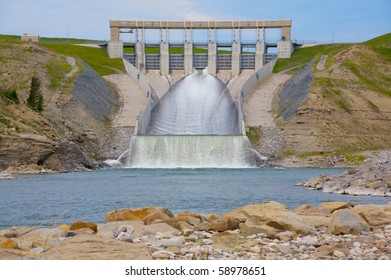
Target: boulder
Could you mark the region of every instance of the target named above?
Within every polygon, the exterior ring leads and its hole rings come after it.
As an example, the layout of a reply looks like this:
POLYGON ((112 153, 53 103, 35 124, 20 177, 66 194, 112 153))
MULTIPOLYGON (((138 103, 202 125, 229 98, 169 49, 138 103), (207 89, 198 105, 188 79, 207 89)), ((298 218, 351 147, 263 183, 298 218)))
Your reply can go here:
POLYGON ((287 242, 293 239, 297 238, 297 234, 293 232, 289 231, 285 231, 287 232, 281 232, 276 234, 275 237, 282 241, 287 242))
POLYGON ((72 237, 77 235, 77 233, 75 231, 69 230, 65 233, 65 237, 72 237))
POLYGON ((369 226, 367 222, 357 213, 350 209, 343 209, 337 211, 334 213, 332 221, 327 230, 327 233, 336 235, 343 234, 354 234, 358 235, 363 231, 369 231, 369 226))
POLYGON ((199 222, 195 224, 194 225, 194 230, 197 231, 206 231, 208 230, 210 226, 210 222, 206 221, 201 221, 203 222, 199 222))
POLYGON ((360 205, 353 208, 353 211, 360 215, 369 225, 372 225, 376 226, 380 225, 391 224, 391 217, 385 214, 384 207, 377 205, 360 205))
POLYGON ((19 260, 24 259, 24 258, 26 254, 22 251, 18 249, 8 249, 6 250, 0 250, 0 260, 19 260))
POLYGON ((32 248, 29 252, 32 254, 42 254, 40 253, 44 252, 44 248, 42 247, 36 247, 32 248))
MULTIPOLYGON (((89 228, 82 228, 78 229, 74 231, 77 234, 75 235, 92 234, 96 234, 96 231, 93 230, 89 228)), ((68 231, 71 232, 73 231, 68 231)))
POLYGON ((348 249, 344 247, 344 244, 330 245, 325 244, 317 248, 315 253, 313 255, 315 259, 324 259, 328 257, 333 256, 335 251, 337 251, 341 252, 346 255, 345 256, 349 255, 349 251, 348 249))
POLYGON ((57 228, 65 232, 69 231, 70 230, 70 226, 65 224, 58 226, 57 228))
POLYGON ((182 212, 178 214, 177 213, 177 217, 193 217, 199 219, 201 219, 202 215, 195 213, 190 213, 187 211, 183 212, 182 212))
POLYGON ((162 246, 167 247, 172 247, 183 248, 184 246, 184 241, 185 241, 183 237, 174 237, 167 239, 163 239, 161 242, 162 246))
POLYGON ((277 232, 277 230, 271 227, 264 224, 258 223, 257 222, 252 220, 253 219, 247 219, 245 223, 241 223, 239 224, 240 232, 245 235, 251 235, 260 233, 264 233, 268 236, 271 236, 276 234, 277 232))
POLYGON ((305 221, 301 216, 289 210, 285 205, 275 202, 266 202, 266 203, 255 205, 248 205, 238 209, 236 209, 222 216, 228 218, 230 217, 239 220, 245 218, 245 222, 240 225, 241 232, 247 234, 253 234, 263 232, 267 234, 273 234, 284 231, 294 231, 302 235, 313 234, 315 230, 314 226, 305 221))
POLYGON ((116 222, 111 222, 103 224, 99 224, 98 227, 98 235, 107 238, 112 238, 119 233, 119 229, 122 227, 127 227, 127 226, 131 227, 135 229, 139 227, 144 227, 144 223, 139 221, 118 221, 116 222))
POLYGON ((86 229, 87 228, 93 230, 96 234, 97 230, 97 224, 90 222, 77 221, 70 226, 69 230, 73 230, 74 231, 82 229, 86 229))
POLYGON ((191 215, 183 215, 183 213, 182 212, 179 216, 179 213, 176 217, 177 220, 179 221, 183 221, 193 226, 205 220, 207 219, 203 219, 199 216, 195 216, 195 214, 191 215))
POLYGON ((168 233, 174 235, 178 235, 180 232, 175 228, 165 223, 157 223, 159 224, 143 225, 145 226, 136 227, 134 231, 134 234, 137 235, 154 235, 159 232, 162 233, 168 233))
POLYGON ((356 203, 348 202, 327 202, 319 204, 319 208, 320 207, 327 209, 329 213, 333 213, 334 211, 342 209, 346 209, 351 208, 357 205, 356 203))
POLYGON ((133 237, 130 233, 124 232, 120 232, 116 238, 116 239, 121 241, 133 243, 133 237))
POLYGON ((181 231, 182 229, 182 232, 185 232, 185 229, 188 233, 190 231, 194 231, 194 226, 191 225, 184 221, 179 221, 178 224, 180 228, 181 231))
POLYGON ((3 230, 0 231, 0 237, 4 237, 11 238, 18 237, 25 234, 30 232, 36 229, 37 228, 25 227, 19 226, 15 226, 9 229, 3 230))
POLYGON ((17 249, 19 248, 17 242, 14 241, 14 240, 7 238, 4 238, 0 239, 0 248, 5 249, 17 249))
POLYGON ((152 255, 153 259, 170 259, 170 258, 175 256, 175 254, 170 251, 166 250, 161 250, 154 252, 152 255))
POLYGON ((234 230, 238 228, 239 224, 239 223, 236 219, 232 218, 223 218, 223 219, 212 222, 209 226, 209 230, 220 232, 222 232, 228 230, 234 230))
POLYGON ((365 188, 373 189, 377 189, 382 183, 382 180, 377 180, 373 181, 365 185, 365 188))
POLYGON ((58 245, 40 254, 40 257, 45 259, 64 260, 109 260, 107 259, 114 260, 148 260, 152 259, 151 255, 146 247, 140 244, 135 244, 112 239, 104 238, 96 234, 92 235, 79 235, 65 240, 58 245))
POLYGON ((135 228, 133 226, 129 225, 121 225, 117 231, 115 235, 116 239, 121 233, 126 233, 130 235, 134 232, 135 228))
POLYGON ((317 228, 320 227, 328 227, 332 220, 332 217, 328 215, 324 215, 321 214, 317 215, 300 215, 301 218, 306 222, 312 225, 317 228))
POLYGON ((168 219, 173 218, 173 216, 171 212, 169 213, 167 213, 163 211, 156 211, 146 216, 143 220, 145 225, 147 225, 152 224, 155 220, 159 220, 163 221, 168 219), (170 214, 172 215, 169 215, 170 214))
POLYGON ((121 221, 144 221, 145 218, 149 215, 153 213, 160 212, 162 216, 164 214, 172 218, 174 216, 167 208, 157 207, 145 207, 143 208, 124 208, 108 212, 106 215, 106 222, 121 221))
POLYGON ((65 237, 65 233, 63 230, 56 228, 40 228, 31 231, 23 235, 23 238, 26 239, 49 238, 58 238, 65 237))
POLYGON ((296 213, 301 214, 328 214, 330 213, 328 209, 324 207, 320 206, 314 206, 306 204, 307 205, 301 205, 294 210, 296 213))
POLYGON ((176 229, 180 229, 181 227, 181 221, 180 221, 176 218, 168 218, 170 219, 160 220, 155 220, 154 223, 163 223, 167 224, 176 229))

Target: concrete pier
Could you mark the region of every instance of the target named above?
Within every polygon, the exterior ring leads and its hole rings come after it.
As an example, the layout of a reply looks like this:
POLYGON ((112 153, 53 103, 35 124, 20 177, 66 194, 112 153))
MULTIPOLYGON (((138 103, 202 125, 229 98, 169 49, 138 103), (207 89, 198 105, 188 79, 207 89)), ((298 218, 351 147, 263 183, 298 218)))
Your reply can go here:
POLYGON ((185 75, 188 75, 192 73, 193 71, 193 44, 189 43, 185 43, 184 48, 184 67, 185 75))
POLYGON ((143 73, 148 69, 160 69, 161 75, 168 75, 174 70, 181 70, 187 75, 193 72, 193 67, 200 68, 208 66, 209 73, 215 75, 221 70, 231 69, 232 75, 237 76, 245 69, 252 69, 256 71, 268 62, 276 58, 289 58, 294 49, 291 40, 291 19, 285 20, 264 20, 242 21, 150 21, 136 20, 132 21, 110 20, 110 41, 108 45, 108 53, 111 58, 117 58, 122 57, 124 44, 120 39, 121 31, 135 34, 135 57, 127 54, 136 68, 143 73), (160 30, 160 43, 145 41, 144 31, 148 29, 160 30), (265 29, 281 29, 281 35, 277 42, 271 43, 266 40, 265 29), (184 38, 182 43, 172 43, 169 39, 169 33, 171 29, 184 31, 184 38), (217 37, 218 31, 224 29, 232 30, 232 42, 218 42, 217 37), (193 42, 193 30, 203 30, 207 30, 207 41, 201 42, 193 42), (250 42, 242 42, 241 32, 247 29, 252 29, 256 31, 256 38, 250 42), (170 48, 173 44, 176 47, 183 47, 183 55, 170 55, 170 48), (159 48, 159 54, 151 54, 145 53, 146 45, 159 48), (231 54, 219 55, 219 48, 228 48, 232 50, 231 54), (194 53, 194 47, 201 48, 207 48, 208 54, 194 53), (254 53, 243 52, 243 48, 254 49, 254 53), (277 51, 268 53, 271 48, 277 48, 277 51))

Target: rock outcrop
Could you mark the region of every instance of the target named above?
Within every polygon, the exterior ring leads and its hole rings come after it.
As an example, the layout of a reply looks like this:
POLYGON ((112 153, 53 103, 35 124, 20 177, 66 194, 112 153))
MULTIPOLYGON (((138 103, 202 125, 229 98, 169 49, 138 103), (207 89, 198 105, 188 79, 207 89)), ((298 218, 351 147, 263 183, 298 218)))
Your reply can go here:
POLYGON ((343 202, 323 203, 317 206, 307 205, 300 206, 294 211, 288 209, 285 205, 275 202, 268 202, 263 204, 243 206, 224 215, 207 215, 185 212, 174 215, 166 208, 152 207, 121 209, 107 213, 108 221, 104 224, 97 224, 90 222, 76 222, 69 226, 63 224, 57 228, 40 228, 14 227, 0 231, 0 259, 135 259, 249 259, 369 259, 390 260, 391 250, 391 204, 381 205, 358 205, 343 202))
POLYGON ((11 101, 0 94, 0 171, 7 170, 12 173, 68 172, 89 170, 97 167, 95 160, 100 160, 100 151, 103 146, 102 140, 110 129, 110 121, 117 111, 120 104, 118 96, 113 87, 84 62, 77 59, 77 65, 83 65, 83 69, 75 68, 75 59, 66 58, 45 48, 39 44, 27 43, 14 43, 1 41, 0 56, 6 58, 3 67, 6 72, 0 76, 0 86, 3 93, 7 88, 14 89, 18 97, 17 101, 11 101), (36 112, 26 104, 32 75, 38 76, 41 82, 41 89, 44 101, 44 108, 42 112, 36 112), (74 68, 68 74, 65 69, 69 68, 69 61, 74 68), (56 70, 54 75, 51 68, 54 64, 56 70))
POLYGON ((391 196, 391 152, 386 151, 378 153, 378 156, 367 161, 364 165, 349 169, 341 174, 335 175, 322 175, 319 177, 310 179, 308 182, 297 184, 311 189, 320 190, 324 192, 331 193, 357 195, 388 196, 391 196))

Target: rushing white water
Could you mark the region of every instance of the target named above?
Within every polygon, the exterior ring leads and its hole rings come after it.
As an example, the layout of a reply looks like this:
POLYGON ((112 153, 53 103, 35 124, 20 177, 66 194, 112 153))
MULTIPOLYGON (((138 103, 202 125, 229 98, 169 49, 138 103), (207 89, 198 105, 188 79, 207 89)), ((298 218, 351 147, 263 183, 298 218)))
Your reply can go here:
POLYGON ((164 136, 132 136, 130 156, 124 164, 125 166, 137 168, 238 168, 247 168, 253 166, 253 155, 248 148, 249 144, 246 137, 240 135, 236 136, 217 136, 195 135, 168 135, 164 136))
POLYGON ((186 77, 171 87, 169 91, 165 94, 157 105, 153 108, 151 122, 148 129, 147 135, 236 135, 240 134, 238 122, 238 110, 236 105, 233 101, 227 88, 220 80, 208 74, 205 70, 202 74, 194 73, 186 77))
POLYGON ((155 106, 152 111, 151 121, 146 135, 132 136, 129 148, 116 161, 106 161, 107 165, 137 168, 246 168, 254 166, 254 156, 247 138, 241 135, 238 120, 238 108, 232 99, 226 86, 218 79, 210 75, 204 70, 202 74, 195 73, 183 79, 173 86, 155 106))

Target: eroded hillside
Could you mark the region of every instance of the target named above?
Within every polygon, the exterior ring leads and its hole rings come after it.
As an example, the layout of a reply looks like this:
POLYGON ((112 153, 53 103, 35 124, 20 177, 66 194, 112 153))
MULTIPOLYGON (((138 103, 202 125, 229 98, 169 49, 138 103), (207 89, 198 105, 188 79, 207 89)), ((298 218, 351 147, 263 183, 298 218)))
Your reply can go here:
POLYGON ((286 88, 280 95, 276 103, 280 102, 276 108, 278 126, 284 130, 286 145, 286 153, 311 154, 333 152, 349 153, 366 150, 391 149, 391 44, 391 33, 361 44, 345 46, 340 50, 325 55, 317 54, 310 63, 309 72, 301 78, 297 83, 303 82, 308 84, 308 88, 301 103, 297 105, 294 99, 281 104, 281 100, 287 96, 295 96, 291 88, 286 88), (286 111, 293 111, 293 114, 287 116, 286 111))
POLYGON ((115 90, 109 85, 93 70, 79 58, 66 57, 35 43, 23 43, 12 38, 0 37, 0 171, 10 166, 18 167, 27 165, 34 169, 46 168, 56 171, 68 171, 94 167, 94 160, 99 158, 100 141, 109 127, 110 118, 117 108, 119 104, 115 90), (35 111, 26 104, 33 76, 37 76, 41 82, 41 88, 44 100, 44 110, 40 112, 35 111), (9 94, 15 91, 17 98, 10 98, 9 94))

